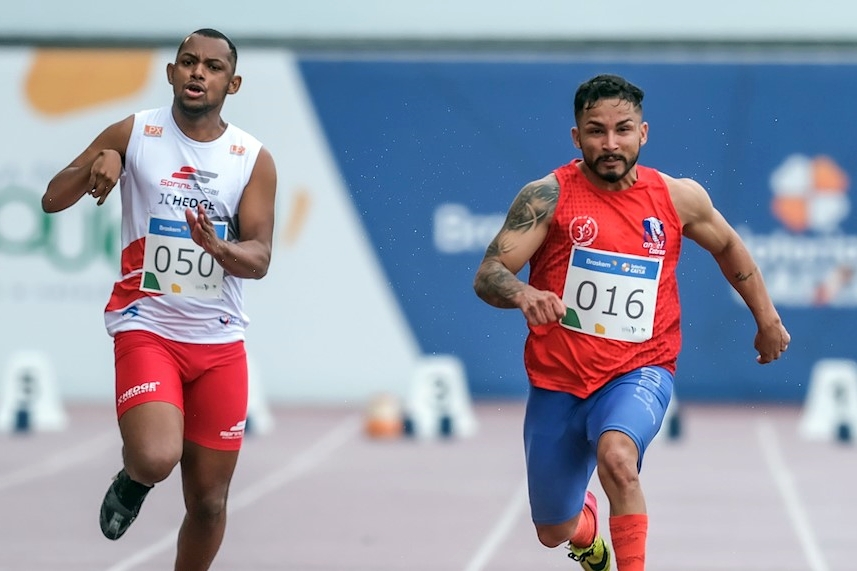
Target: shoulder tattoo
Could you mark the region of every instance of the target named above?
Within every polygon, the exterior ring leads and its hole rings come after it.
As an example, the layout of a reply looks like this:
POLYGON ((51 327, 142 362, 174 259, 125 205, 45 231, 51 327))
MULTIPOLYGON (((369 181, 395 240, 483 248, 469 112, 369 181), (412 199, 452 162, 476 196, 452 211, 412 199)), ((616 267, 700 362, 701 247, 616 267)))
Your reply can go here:
POLYGON ((555 209, 559 193, 559 185, 555 180, 551 181, 540 180, 526 185, 517 196, 510 209, 504 225, 504 230, 511 231, 528 231, 545 222, 555 209))

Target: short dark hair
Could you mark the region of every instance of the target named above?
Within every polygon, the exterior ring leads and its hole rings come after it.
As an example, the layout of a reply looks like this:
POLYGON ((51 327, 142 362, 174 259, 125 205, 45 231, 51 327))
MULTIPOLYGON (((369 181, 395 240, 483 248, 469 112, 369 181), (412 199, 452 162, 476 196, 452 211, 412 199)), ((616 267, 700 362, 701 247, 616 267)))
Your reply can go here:
POLYGON ((237 49, 234 43, 223 33, 213 28, 201 28, 188 35, 181 43, 178 51, 180 52, 185 43, 190 36, 197 35, 205 37, 224 40, 227 44, 231 52, 233 68, 235 68, 237 64, 237 49))
POLYGON ((642 102, 645 94, 640 88, 620 76, 611 74, 601 74, 590 79, 579 86, 576 92, 574 100, 574 110, 575 118, 578 119, 583 111, 589 109, 602 99, 617 99, 629 102, 637 109, 642 110, 642 102))

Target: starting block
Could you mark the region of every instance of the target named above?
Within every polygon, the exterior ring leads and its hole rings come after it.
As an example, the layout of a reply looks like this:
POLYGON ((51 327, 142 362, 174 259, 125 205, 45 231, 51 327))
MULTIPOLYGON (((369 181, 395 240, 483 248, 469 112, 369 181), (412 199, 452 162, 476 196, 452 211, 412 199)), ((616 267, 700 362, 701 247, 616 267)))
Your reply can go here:
POLYGON ((62 405, 57 386, 55 373, 49 359, 44 353, 36 351, 21 351, 12 355, 5 370, 0 389, 0 432, 26 433, 33 431, 61 431, 67 427, 68 417, 62 405))
POLYGON ((463 365, 457 357, 450 355, 436 355, 421 357, 415 366, 411 380, 409 393, 405 403, 403 415, 403 431, 406 436, 418 438, 429 438, 470 437, 476 432, 477 425, 463 365))
POLYGON ((847 442, 851 441, 857 428, 857 362, 847 359, 823 359, 816 362, 812 369, 807 392, 798 428, 800 436, 807 440, 821 440, 847 442))
POLYGON ((665 440, 674 441, 679 440, 682 436, 683 429, 681 409, 674 389, 670 401, 666 410, 661 427, 655 437, 656 440, 665 440))
POLYGON ((274 427, 274 418, 267 401, 257 364, 248 356, 247 362, 248 368, 248 401, 247 414, 245 426, 245 433, 249 435, 261 435, 266 434, 272 431, 274 427))

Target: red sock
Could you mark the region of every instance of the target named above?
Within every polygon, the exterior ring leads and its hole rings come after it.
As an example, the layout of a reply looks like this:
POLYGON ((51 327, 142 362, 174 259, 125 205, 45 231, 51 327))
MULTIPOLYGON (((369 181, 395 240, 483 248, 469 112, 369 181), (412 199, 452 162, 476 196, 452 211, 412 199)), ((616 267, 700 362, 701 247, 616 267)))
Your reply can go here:
POLYGON ((647 514, 628 514, 630 515, 613 516, 609 518, 609 523, 611 535, 611 542, 613 546, 617 569, 621 571, 644 571, 648 520, 647 514))
POLYGON ((596 530, 596 516, 588 506, 584 506, 581 512, 576 529, 571 538, 571 544, 577 547, 588 547, 594 542, 596 530))

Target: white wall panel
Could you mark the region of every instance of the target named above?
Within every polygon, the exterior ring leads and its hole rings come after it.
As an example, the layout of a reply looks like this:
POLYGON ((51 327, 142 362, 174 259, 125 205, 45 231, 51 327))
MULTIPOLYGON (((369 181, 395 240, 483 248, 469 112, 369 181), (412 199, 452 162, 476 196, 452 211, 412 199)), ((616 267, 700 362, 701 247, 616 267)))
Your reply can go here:
POLYGON ((626 39, 739 40, 857 40, 857 4, 847 0, 820 0, 813 2, 794 0, 721 0, 717 2, 616 0, 610 2, 573 0, 431 0, 260 0, 237 3, 224 0, 209 0, 194 10, 183 10, 170 0, 151 0, 138 7, 105 0, 91 0, 82 3, 63 0, 17 0, 7 3, 0 18, 0 34, 9 36, 119 38, 176 38, 198 27, 216 27, 231 35, 271 38, 383 38, 620 40, 626 39))

